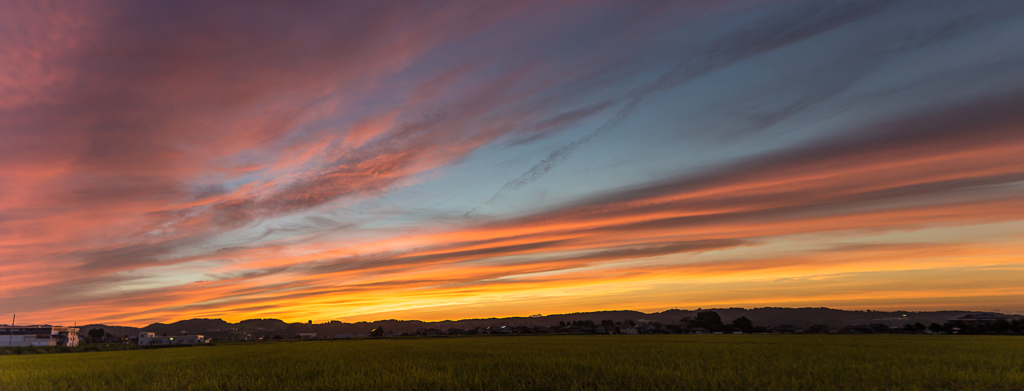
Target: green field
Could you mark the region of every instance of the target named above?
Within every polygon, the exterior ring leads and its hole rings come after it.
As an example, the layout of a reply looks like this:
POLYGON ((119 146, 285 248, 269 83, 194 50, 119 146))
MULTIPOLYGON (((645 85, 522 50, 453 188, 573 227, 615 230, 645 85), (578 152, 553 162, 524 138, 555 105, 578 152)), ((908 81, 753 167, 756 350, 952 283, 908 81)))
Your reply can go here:
POLYGON ((708 390, 756 389, 761 390, 924 390, 933 389, 1024 390, 1024 338, 999 336, 793 335, 645 335, 641 336, 539 336, 242 343, 198 347, 83 353, 0 356, 0 390, 219 390, 452 389, 532 389, 577 390, 581 389, 708 390))

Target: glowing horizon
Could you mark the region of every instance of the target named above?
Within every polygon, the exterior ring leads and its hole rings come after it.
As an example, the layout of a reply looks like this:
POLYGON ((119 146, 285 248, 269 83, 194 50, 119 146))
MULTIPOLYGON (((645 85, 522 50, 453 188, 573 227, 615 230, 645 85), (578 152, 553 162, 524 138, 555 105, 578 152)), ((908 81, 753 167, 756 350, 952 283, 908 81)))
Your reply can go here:
POLYGON ((949 309, 1024 313, 1024 94, 1024 6, 1017 2, 937 4, 914 1, 813 1, 617 4, 459 1, 406 4, 323 2, 304 5, 207 3, 127 4, 118 1, 44 2, 10 0, 0 4, 0 171, 0 320, 17 312, 19 322, 143 325, 192 318, 371 321, 382 319, 442 320, 625 309, 648 312, 697 307, 815 307, 916 311, 949 309))

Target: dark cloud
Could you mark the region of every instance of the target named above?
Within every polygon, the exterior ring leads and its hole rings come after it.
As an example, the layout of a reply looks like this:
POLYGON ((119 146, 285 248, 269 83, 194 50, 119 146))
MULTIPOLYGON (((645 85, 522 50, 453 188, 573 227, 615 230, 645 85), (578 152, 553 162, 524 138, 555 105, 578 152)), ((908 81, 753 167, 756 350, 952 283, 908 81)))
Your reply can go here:
MULTIPOLYGON (((921 74, 902 72, 902 82, 861 89, 888 67, 922 53, 953 60, 953 54, 985 53, 986 47, 944 52, 961 40, 1007 27, 1022 16, 1020 2, 941 4, 907 1, 809 1, 774 4, 646 3, 640 6, 514 2, 438 2, 411 4, 312 2, 285 4, 258 1, 246 3, 97 3, 92 9, 21 3, 16 17, 0 13, 0 59, 22 74, 0 73, 0 295, 23 309, 45 314, 108 311, 114 319, 160 319, 178 315, 283 310, 302 298, 365 306, 383 292, 475 295, 488 289, 518 289, 529 284, 583 284, 623 276, 741 271, 814 264, 805 258, 770 257, 732 262, 688 262, 709 251, 743 252, 783 235, 865 229, 883 232, 900 227, 1023 219, 1015 187, 1024 180, 1023 92, 984 83, 1013 80, 1024 62, 1014 53, 921 74), (748 64, 793 64, 789 77, 723 88, 725 99, 707 104, 710 116, 743 118, 751 133, 793 122, 827 101, 892 102, 930 90, 947 99, 911 103, 871 118, 854 118, 841 130, 789 129, 808 134, 778 141, 755 156, 727 153, 700 170, 627 188, 609 189, 544 210, 524 209, 515 215, 463 220, 433 209, 438 186, 451 195, 476 185, 478 177, 432 183, 451 167, 476 174, 490 167, 455 167, 491 148, 524 148, 581 124, 599 123, 595 130, 553 150, 494 194, 488 203, 524 188, 657 103, 679 86, 748 64), (820 62, 798 55, 783 61, 754 62, 802 47, 829 44, 854 46, 813 53, 842 53, 820 62)), ((662 126, 671 113, 655 113, 662 126)))
MULTIPOLYGON (((835 169, 887 160, 894 161, 993 146, 1022 141, 1024 134, 1016 130, 1024 125, 1024 115, 1017 108, 1024 103, 1024 90, 992 97, 953 107, 939 107, 901 120, 865 125, 828 140, 752 157, 741 162, 709 170, 698 175, 670 180, 662 184, 641 187, 615 194, 598 197, 584 202, 579 205, 595 205, 643 199, 684 192, 695 192, 705 189, 769 177, 782 177, 835 169)), ((974 180, 989 181, 985 178, 965 178, 968 182, 950 181, 948 185, 956 187, 961 183, 969 184, 974 180)), ((992 179, 1012 182, 1015 172, 1008 175, 995 175, 992 179)))
MULTIPOLYGON (((688 50, 679 55, 683 59, 669 71, 663 74, 656 80, 631 92, 623 107, 614 115, 596 130, 553 151, 523 174, 505 184, 486 204, 493 202, 504 192, 517 190, 539 179, 571 155, 578 148, 596 138, 604 135, 627 120, 643 103, 650 95, 676 87, 686 82, 754 56, 811 38, 883 11, 894 3, 890 1, 865 1, 861 2, 841 2, 837 4, 825 4, 821 2, 806 2, 787 10, 763 18, 741 29, 696 50, 688 50)), ((465 214, 472 214, 478 207, 465 214)))

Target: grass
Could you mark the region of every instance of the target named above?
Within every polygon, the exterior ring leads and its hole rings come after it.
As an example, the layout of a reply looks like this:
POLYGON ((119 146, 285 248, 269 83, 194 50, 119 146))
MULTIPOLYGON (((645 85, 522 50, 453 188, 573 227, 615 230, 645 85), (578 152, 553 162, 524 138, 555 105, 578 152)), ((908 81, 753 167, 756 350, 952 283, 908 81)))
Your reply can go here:
POLYGON ((604 390, 627 389, 662 390, 940 390, 1024 390, 1024 338, 999 336, 797 335, 647 335, 643 336, 543 336, 321 341, 223 344, 210 347, 11 356, 0 356, 0 390, 326 390, 349 389, 444 390, 504 390, 527 389, 556 390, 604 390))
POLYGON ((46 354, 53 353, 66 353, 87 352, 136 350, 141 348, 136 345, 132 345, 109 343, 101 343, 99 344, 86 344, 74 347, 60 346, 0 346, 0 355, 46 354))

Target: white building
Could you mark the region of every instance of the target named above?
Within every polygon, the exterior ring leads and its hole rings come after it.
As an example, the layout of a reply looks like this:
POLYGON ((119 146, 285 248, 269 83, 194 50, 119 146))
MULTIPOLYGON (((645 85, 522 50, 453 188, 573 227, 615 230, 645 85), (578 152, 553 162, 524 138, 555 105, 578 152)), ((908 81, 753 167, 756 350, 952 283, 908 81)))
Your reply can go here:
POLYGON ((79 342, 78 333, 80 329, 73 327, 49 326, 15 326, 13 327, 0 327, 0 346, 78 346, 79 342))
POLYGON ((203 335, 183 335, 167 337, 169 336, 158 336, 152 332, 140 332, 138 342, 140 346, 180 345, 207 343, 203 335))

